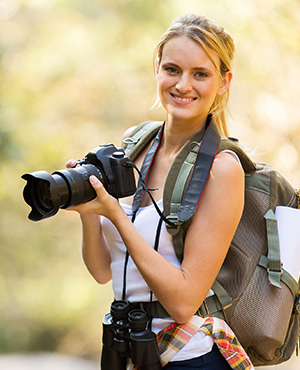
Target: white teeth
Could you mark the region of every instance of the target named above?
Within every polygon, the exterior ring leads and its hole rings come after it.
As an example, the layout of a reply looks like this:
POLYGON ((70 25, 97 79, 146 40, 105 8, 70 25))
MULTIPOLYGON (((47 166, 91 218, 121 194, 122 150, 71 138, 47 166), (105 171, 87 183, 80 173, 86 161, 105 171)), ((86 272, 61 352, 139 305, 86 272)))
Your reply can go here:
POLYGON ((182 102, 191 101, 195 99, 193 98, 183 98, 176 96, 175 97, 176 99, 182 101, 182 102))

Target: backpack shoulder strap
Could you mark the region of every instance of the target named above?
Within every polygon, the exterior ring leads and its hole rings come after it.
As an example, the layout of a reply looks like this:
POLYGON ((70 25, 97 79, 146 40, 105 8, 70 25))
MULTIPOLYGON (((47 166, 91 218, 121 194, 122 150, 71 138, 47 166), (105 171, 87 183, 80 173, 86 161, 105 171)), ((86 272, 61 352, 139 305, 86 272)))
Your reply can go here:
POLYGON ((129 137, 125 138, 123 141, 123 148, 127 156, 133 161, 146 146, 155 136, 159 130, 163 123, 162 121, 147 121, 142 123, 135 127, 135 128, 132 132, 129 137))
MULTIPOLYGON (((203 159, 200 149, 203 135, 199 135, 193 138, 186 149, 186 145, 175 159, 166 181, 164 195, 164 211, 167 218, 174 223, 174 227, 167 226, 167 230, 173 237, 173 242, 176 255, 180 262, 183 260, 183 249, 185 234, 190 222, 191 217, 195 211, 196 207, 200 200, 202 192, 205 189, 199 185, 199 176, 202 183, 206 183, 209 175, 213 160, 209 163, 203 159), (205 171, 199 171, 204 165, 205 171), (195 165, 198 158, 200 165, 195 165), (187 189, 193 189, 192 193, 187 189)), ((236 139, 221 137, 218 147, 216 145, 214 150, 219 152, 226 150, 230 150, 236 153, 246 174, 252 174, 256 169, 256 165, 241 147, 238 143, 236 139)), ((218 141, 218 133, 212 133, 210 141, 218 141)), ((204 158, 210 150, 204 149, 204 158)), ((215 127, 213 120, 211 121, 212 127, 215 127)))
POLYGON ((163 196, 164 208, 164 212, 166 216, 174 225, 174 227, 167 226, 169 233, 173 235, 179 231, 178 228, 191 218, 194 213, 204 191, 219 145, 221 137, 212 118, 208 123, 206 130, 201 130, 188 141, 186 143, 177 155, 170 169, 165 183, 163 196))

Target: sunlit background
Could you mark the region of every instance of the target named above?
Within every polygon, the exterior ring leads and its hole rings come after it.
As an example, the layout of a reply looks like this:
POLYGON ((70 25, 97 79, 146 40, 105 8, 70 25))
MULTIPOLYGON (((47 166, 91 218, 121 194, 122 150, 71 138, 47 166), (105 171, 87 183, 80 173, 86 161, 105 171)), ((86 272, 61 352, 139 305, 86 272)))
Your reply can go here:
MULTIPOLYGON (((112 299, 111 285, 99 287, 86 270, 81 259, 81 227, 77 214, 61 210, 55 217, 35 223, 28 220, 29 207, 23 202, 22 193, 25 182, 20 178, 23 173, 39 170, 53 171, 64 168, 66 160, 70 158, 80 159, 91 149, 103 143, 113 143, 119 147, 121 136, 125 129, 146 120, 164 120, 163 110, 150 109, 155 100, 156 85, 153 71, 152 54, 154 46, 173 18, 181 13, 194 12, 203 13, 221 24, 235 38, 237 49, 230 107, 230 134, 240 139, 244 146, 253 152, 253 159, 273 164, 295 187, 300 187, 300 103, 300 0, 130 0, 0 0, 1 105, 0 118, 0 235, 1 245, 0 270, 0 350, 1 354, 14 353, 54 352, 98 362, 101 345, 101 321, 112 299)), ((286 365, 279 365, 279 369, 299 369, 299 361, 295 358, 286 365)))

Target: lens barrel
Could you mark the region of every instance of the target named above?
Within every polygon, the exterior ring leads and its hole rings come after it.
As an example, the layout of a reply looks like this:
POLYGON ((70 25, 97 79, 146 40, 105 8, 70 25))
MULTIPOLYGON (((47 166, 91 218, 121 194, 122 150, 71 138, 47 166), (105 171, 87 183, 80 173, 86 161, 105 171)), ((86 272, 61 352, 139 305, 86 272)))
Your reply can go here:
POLYGON ((53 216, 58 212, 59 208, 68 208, 91 200, 95 198, 96 194, 89 181, 89 176, 94 175, 106 186, 106 182, 101 170, 96 166, 91 164, 87 164, 71 169, 67 169, 56 171, 51 175, 45 171, 39 171, 25 174, 21 177, 27 181, 23 194, 24 199, 28 205, 30 205, 32 209, 28 217, 31 221, 36 221, 53 216))

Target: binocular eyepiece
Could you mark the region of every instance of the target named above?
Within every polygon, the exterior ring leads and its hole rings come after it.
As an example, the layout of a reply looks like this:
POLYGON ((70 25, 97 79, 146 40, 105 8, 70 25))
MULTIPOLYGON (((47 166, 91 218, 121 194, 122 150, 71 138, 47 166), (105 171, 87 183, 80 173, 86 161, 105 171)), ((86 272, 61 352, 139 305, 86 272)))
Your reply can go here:
POLYGON ((116 300, 111 305, 110 313, 105 315, 103 322, 103 345, 101 361, 101 370, 126 370, 127 358, 131 358, 133 364, 139 366, 140 370, 161 370, 162 368, 155 333, 148 329, 149 320, 146 312, 141 309, 132 309, 129 302, 122 300, 116 300))

